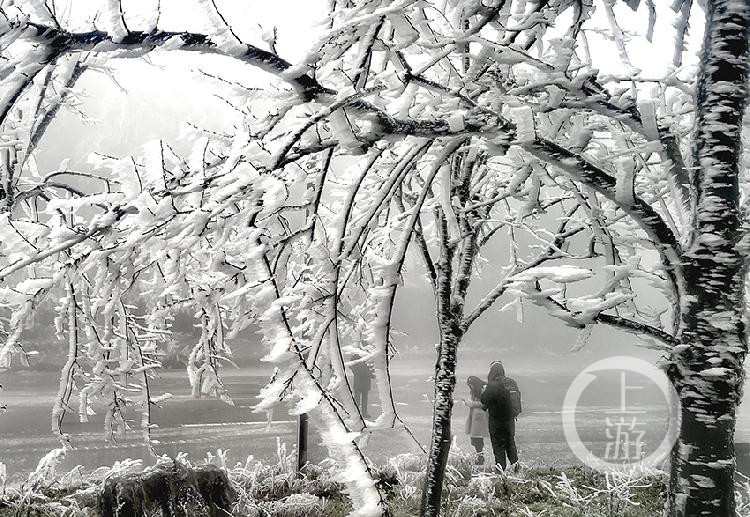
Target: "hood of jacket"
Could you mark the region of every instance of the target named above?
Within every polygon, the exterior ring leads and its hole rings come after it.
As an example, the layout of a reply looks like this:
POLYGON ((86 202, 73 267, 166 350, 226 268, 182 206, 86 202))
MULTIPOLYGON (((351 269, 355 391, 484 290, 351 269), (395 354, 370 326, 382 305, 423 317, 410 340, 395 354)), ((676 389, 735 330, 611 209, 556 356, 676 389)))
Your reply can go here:
POLYGON ((505 372, 503 364, 499 362, 496 362, 491 365, 488 375, 488 382, 495 382, 500 380, 505 377, 505 372))

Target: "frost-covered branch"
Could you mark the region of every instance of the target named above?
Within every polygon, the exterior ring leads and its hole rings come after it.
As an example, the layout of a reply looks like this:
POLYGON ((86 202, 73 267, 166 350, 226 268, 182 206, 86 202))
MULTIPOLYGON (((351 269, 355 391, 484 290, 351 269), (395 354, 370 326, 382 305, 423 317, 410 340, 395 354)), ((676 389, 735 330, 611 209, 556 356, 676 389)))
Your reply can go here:
MULTIPOLYGON (((166 49, 225 55, 239 60, 278 77, 291 85, 304 102, 320 98, 335 99, 337 92, 320 84, 317 80, 297 70, 287 61, 272 52, 247 44, 235 44, 222 46, 206 34, 155 30, 151 32, 130 31, 123 37, 118 38, 104 31, 92 31, 81 33, 72 33, 58 28, 27 21, 23 26, 12 29, 18 33, 17 38, 24 38, 37 42, 40 48, 49 49, 33 62, 34 74, 38 73, 53 59, 66 53, 86 51, 97 52, 132 51, 121 56, 126 57, 137 57, 156 49, 166 49)), ((362 100, 349 102, 350 108, 364 116, 373 117, 373 130, 375 135, 407 135, 427 137, 436 137, 461 132, 479 132, 492 128, 480 119, 475 122, 467 121, 460 131, 445 121, 398 119, 362 100)), ((25 72, 8 99, 0 103, 0 121, 4 120, 8 110, 30 83, 29 73, 25 72)))
POLYGON ((674 267, 678 264, 681 247, 676 237, 660 215, 647 203, 639 197, 635 197, 631 202, 624 202, 620 197, 616 187, 616 180, 605 171, 582 156, 572 152, 553 142, 543 139, 536 139, 523 145, 528 152, 560 169, 573 179, 589 186, 609 200, 615 203, 636 222, 646 233, 656 246, 666 263, 674 267))
MULTIPOLYGON (((571 229, 567 229, 567 224, 569 220, 566 218, 560 225, 551 246, 530 261, 525 263, 516 265, 511 271, 504 275, 504 277, 493 289, 486 294, 478 304, 463 320, 463 326, 468 329, 473 323, 477 319, 488 309, 492 307, 495 303, 506 291, 512 282, 513 277, 527 270, 541 265, 549 260, 560 258, 558 251, 568 239, 586 229, 586 226, 581 225, 571 229)), ((579 209, 577 204, 565 217, 570 217, 579 209)))
POLYGON ((657 340, 663 344, 663 350, 669 350, 678 343, 677 339, 672 335, 654 326, 623 317, 604 313, 600 309, 612 303, 617 303, 625 298, 616 301, 602 300, 602 307, 588 307, 582 312, 572 310, 563 303, 557 300, 546 291, 528 283, 523 287, 523 291, 532 302, 549 309, 550 314, 562 320, 568 325, 582 329, 594 323, 602 323, 640 335, 644 335, 657 340))

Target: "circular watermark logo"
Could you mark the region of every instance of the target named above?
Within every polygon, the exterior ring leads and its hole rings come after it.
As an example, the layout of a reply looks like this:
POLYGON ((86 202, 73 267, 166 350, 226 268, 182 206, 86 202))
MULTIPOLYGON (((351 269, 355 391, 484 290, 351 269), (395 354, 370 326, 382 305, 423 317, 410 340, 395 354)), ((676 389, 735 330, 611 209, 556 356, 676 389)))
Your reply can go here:
POLYGON ((562 420, 565 437, 572 452, 583 462, 596 470, 603 472, 624 472, 653 467, 666 458, 675 442, 679 431, 679 401, 676 391, 667 378, 664 372, 645 360, 627 356, 618 356, 604 359, 591 364, 576 377, 568 388, 563 405, 562 420), (598 377, 592 373, 606 371, 620 371, 619 400, 612 401, 612 409, 605 410, 601 418, 603 432, 600 437, 606 444, 603 454, 597 455, 588 449, 580 439, 576 423, 576 413, 580 399, 585 390, 598 377), (643 376, 657 386, 663 395, 668 417, 667 429, 657 448, 648 455, 644 453, 645 420, 647 411, 632 404, 628 405, 628 396, 635 390, 641 390, 643 386, 628 383, 628 374, 632 377, 643 376))

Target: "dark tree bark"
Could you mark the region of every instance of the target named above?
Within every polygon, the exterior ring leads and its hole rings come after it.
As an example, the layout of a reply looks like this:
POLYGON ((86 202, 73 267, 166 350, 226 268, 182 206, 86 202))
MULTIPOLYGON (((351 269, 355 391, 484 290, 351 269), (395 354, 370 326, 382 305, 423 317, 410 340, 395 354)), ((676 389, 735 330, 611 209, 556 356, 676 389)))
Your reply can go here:
POLYGON ((440 513, 440 506, 446 468, 449 455, 452 436, 451 431, 451 420, 453 405, 453 393, 456 382, 455 370, 456 366, 457 350, 463 335, 459 323, 456 318, 450 316, 445 320, 441 320, 441 331, 439 357, 436 365, 435 392, 435 401, 433 405, 433 429, 430 444, 425 483, 422 496, 420 517, 437 517, 440 513))
POLYGON ((694 146, 694 170, 691 181, 694 192, 692 234, 682 257, 677 288, 680 302, 677 332, 678 345, 673 349, 670 375, 680 397, 682 419, 680 433, 671 455, 670 484, 667 513, 671 517, 705 516, 733 516, 735 512, 733 477, 735 471, 734 436, 736 407, 741 399, 743 368, 747 347, 744 319, 746 303, 744 293, 747 268, 747 218, 740 205, 739 177, 742 119, 747 102, 750 29, 750 5, 747 1, 714 0, 708 2, 704 45, 698 80, 696 130, 694 146))
POLYGON ((440 225, 441 256, 436 268, 437 277, 436 288, 437 306, 440 335, 437 361, 435 367, 435 400, 433 406, 433 427, 428 455, 425 482, 422 495, 420 517, 437 517, 440 513, 440 507, 445 471, 450 450, 451 438, 451 418, 453 406, 453 393, 456 381, 455 372, 458 346, 461 340, 461 308, 456 307, 452 299, 453 260, 456 248, 449 242, 448 225, 443 213, 439 215, 440 225))

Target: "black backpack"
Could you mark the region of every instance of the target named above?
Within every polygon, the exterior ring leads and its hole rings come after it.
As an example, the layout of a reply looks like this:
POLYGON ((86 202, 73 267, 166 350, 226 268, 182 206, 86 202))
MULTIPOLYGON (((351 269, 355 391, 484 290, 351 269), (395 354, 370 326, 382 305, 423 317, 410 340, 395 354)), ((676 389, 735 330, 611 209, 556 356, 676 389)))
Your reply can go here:
POLYGON ((515 418, 522 413, 522 402, 521 393, 516 382, 512 378, 504 377, 502 381, 502 385, 508 393, 508 404, 512 418, 515 418))

